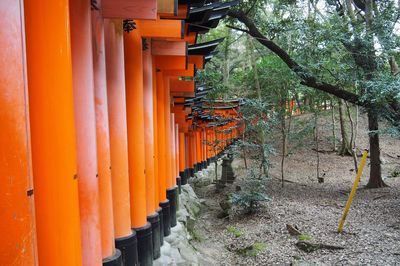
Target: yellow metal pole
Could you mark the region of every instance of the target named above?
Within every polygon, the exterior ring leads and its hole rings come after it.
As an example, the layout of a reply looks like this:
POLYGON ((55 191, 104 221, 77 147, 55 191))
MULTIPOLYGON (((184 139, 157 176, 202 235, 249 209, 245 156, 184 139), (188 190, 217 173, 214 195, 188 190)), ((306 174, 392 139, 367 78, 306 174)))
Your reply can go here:
POLYGON ((343 226, 349 210, 357 188, 365 165, 368 153, 368 150, 364 150, 362 158, 357 175, 351 191, 345 207, 342 217, 340 221, 338 229, 338 233, 341 233, 343 229, 343 226))

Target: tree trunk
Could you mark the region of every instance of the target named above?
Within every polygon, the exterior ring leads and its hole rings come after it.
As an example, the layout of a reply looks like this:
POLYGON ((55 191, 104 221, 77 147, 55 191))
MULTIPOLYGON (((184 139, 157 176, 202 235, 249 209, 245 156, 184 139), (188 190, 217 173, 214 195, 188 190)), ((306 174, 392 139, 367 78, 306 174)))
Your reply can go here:
POLYGON ((315 140, 316 146, 317 164, 317 177, 318 183, 322 183, 324 182, 324 178, 322 177, 320 177, 320 163, 319 146, 319 136, 318 119, 318 112, 319 110, 317 109, 314 115, 315 115, 315 140))
MULTIPOLYGON (((287 150, 286 141, 286 124, 285 117, 284 113, 282 113, 281 118, 281 125, 282 143, 282 147, 281 166, 281 183, 282 189, 284 186, 284 164, 287 150)), ((283 107, 284 109, 284 106, 283 107)))
POLYGON ((339 151, 339 155, 343 156, 347 155, 351 155, 351 149, 349 143, 348 137, 345 124, 344 115, 344 111, 343 102, 344 102, 341 98, 339 101, 339 115, 340 119, 341 137, 342 137, 340 150, 339 151))
POLYGON ((354 138, 354 133, 355 131, 353 119, 351 115, 351 112, 349 104, 346 102, 345 101, 346 107, 347 112, 351 127, 351 132, 350 145, 352 153, 352 155, 356 172, 358 172, 358 164, 357 159, 356 148, 354 142, 355 136, 354 138))
POLYGON ((368 188, 375 188, 386 187, 387 185, 383 182, 381 174, 381 169, 380 150, 378 128, 379 130, 378 115, 373 111, 368 111, 368 127, 369 131, 370 157, 370 177, 367 185, 365 186, 368 188))
POLYGON ((243 149, 243 157, 246 171, 248 169, 247 160, 246 152, 245 137, 245 132, 244 130, 242 135, 243 149))
POLYGON ((332 134, 333 140, 333 150, 335 153, 337 149, 336 142, 336 125, 335 114, 335 110, 334 105, 332 99, 331 101, 331 109, 332 125, 332 132, 333 136, 332 134))

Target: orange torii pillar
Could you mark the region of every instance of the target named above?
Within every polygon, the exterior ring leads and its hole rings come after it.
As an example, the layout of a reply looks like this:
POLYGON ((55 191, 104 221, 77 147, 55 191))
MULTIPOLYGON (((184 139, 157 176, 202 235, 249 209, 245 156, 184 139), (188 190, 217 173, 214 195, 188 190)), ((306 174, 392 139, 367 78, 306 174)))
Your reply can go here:
POLYGON ((190 177, 194 177, 194 175, 197 169, 195 166, 196 160, 196 143, 195 132, 192 128, 191 131, 189 133, 189 161, 190 177))
POLYGON ((157 210, 158 208, 156 202, 155 172, 154 159, 155 155, 154 146, 154 119, 153 96, 153 72, 151 48, 151 38, 143 39, 147 46, 143 52, 143 90, 144 88, 143 96, 144 104, 143 102, 144 114, 144 141, 145 147, 146 191, 146 204, 147 220, 151 223, 153 244, 153 258, 156 259, 161 256, 160 249, 160 219, 157 210))
POLYGON ((190 168, 189 163, 190 165, 189 156, 190 156, 189 149, 190 142, 189 139, 189 132, 186 130, 184 134, 184 142, 185 144, 184 149, 185 155, 184 159, 185 165, 185 175, 184 173, 185 179, 187 181, 181 180, 184 182, 181 184, 186 184, 191 175, 190 170, 190 168))
POLYGON ((0 56, 2 63, 0 70, 0 122, 0 211, 0 220, 2 224, 0 231, 2 242, 0 246, 0 265, 37 265, 37 258, 35 241, 36 235, 34 220, 34 199, 32 178, 29 123, 28 88, 26 82, 25 46, 22 1, 5 0, 0 2, 0 28, 0 56))
POLYGON ((164 117, 165 109, 165 96, 163 76, 162 72, 158 71, 156 74, 156 91, 157 119, 157 136, 158 152, 158 168, 159 194, 160 206, 162 209, 162 230, 163 228, 162 236, 166 236, 170 235, 171 231, 170 212, 170 203, 166 196, 167 184, 166 186, 167 181, 166 156, 166 149, 165 134, 166 122, 164 117))
POLYGON ((124 53, 122 29, 122 20, 111 20, 107 19, 104 21, 105 37, 106 71, 107 81, 108 113, 110 136, 110 148, 112 188, 115 237, 115 244, 122 254, 122 259, 126 265, 138 265, 136 232, 131 230, 129 182, 128 157, 128 141, 126 119, 125 75, 124 64, 124 53))
POLYGON ((82 3, 78 0, 70 0, 72 70, 76 136, 77 162, 77 169, 79 193, 80 216, 82 251, 82 261, 84 266, 99 265, 102 263, 102 248, 101 233, 99 184, 96 151, 96 128, 94 94, 94 86, 93 65, 91 27, 91 11, 89 2, 82 3))
POLYGON ((199 145, 200 151, 200 157, 198 165, 199 163, 199 170, 202 170, 204 167, 204 157, 203 150, 204 152, 203 143, 204 139, 203 134, 202 127, 199 127, 198 129, 199 135, 199 139, 200 147, 199 145))
MULTIPOLYGON (((176 142, 176 131, 175 114, 171 112, 171 140, 170 144, 171 150, 171 173, 177 193, 176 197, 178 198, 179 188, 180 178, 177 171, 177 159, 179 155, 178 154, 177 145, 179 145, 180 144, 176 142)), ((174 207, 177 208, 177 205, 174 207)), ((176 214, 176 209, 175 212, 176 214)))
POLYGON ((176 176, 173 175, 173 167, 174 165, 172 157, 173 140, 172 135, 173 134, 171 124, 170 99, 170 95, 169 78, 164 76, 164 104, 165 134, 164 138, 166 150, 166 177, 167 197, 169 201, 170 207, 170 223, 171 227, 176 226, 177 222, 176 216, 177 206, 178 190, 176 186, 176 176))
MULTIPOLYGON (((176 183, 178 187, 179 191, 179 194, 181 194, 181 182, 180 169, 179 160, 180 156, 180 152, 179 131, 179 125, 177 122, 175 125, 175 150, 176 154, 175 158, 176 168, 175 166, 176 173, 175 171, 176 179, 176 183)), ((179 201, 178 202, 179 204, 179 201)), ((178 206, 179 208, 179 205, 178 206)))
MULTIPOLYGON (((160 186, 159 163, 159 153, 158 149, 159 141, 158 136, 157 101, 157 70, 155 67, 155 59, 156 58, 152 57, 152 65, 153 69, 152 70, 153 92, 153 126, 154 156, 154 165, 155 187, 155 200, 154 200, 156 212, 159 214, 160 226, 160 245, 162 247, 164 240, 163 211, 159 204, 163 201, 160 198, 160 186)), ((164 200, 166 199, 166 195, 164 195, 164 200)), ((161 72, 160 77, 162 78, 161 72)))
POLYGON ((202 127, 203 143, 202 141, 203 153, 203 160, 204 168, 207 168, 208 165, 207 160, 207 135, 206 128, 204 127, 202 127))
POLYGON ((206 141, 207 145, 206 149, 207 163, 209 165, 210 165, 212 156, 212 138, 211 131, 207 126, 206 129, 206 135, 207 140, 206 141))
POLYGON ((79 215, 77 164, 76 159, 76 145, 74 119, 71 54, 70 45, 70 29, 68 0, 57 1, 49 0, 38 1, 34 0, 25 0, 26 43, 27 57, 31 136, 33 180, 34 185, 38 256, 39 264, 43 266, 66 265, 82 265, 80 224, 79 215))
POLYGON ((106 67, 104 36, 104 20, 99 10, 92 10, 92 27, 93 49, 93 70, 94 76, 95 98, 96 126, 97 157, 98 165, 98 173, 100 196, 101 237, 102 241, 103 265, 114 265, 122 263, 122 259, 121 252, 115 248, 115 241, 112 192, 111 170, 110 145, 108 114, 106 67))
POLYGON ((179 150, 179 174, 181 181, 181 185, 183 185, 187 184, 187 177, 185 172, 186 166, 186 156, 185 133, 183 132, 178 132, 179 150))
POLYGON ((152 265, 153 259, 153 254, 152 231, 151 224, 147 221, 146 202, 145 158, 144 116, 143 78, 143 70, 142 39, 138 28, 129 33, 124 33, 126 88, 127 112, 128 144, 129 171, 130 179, 131 218, 132 226, 137 233, 139 265, 152 265))
POLYGON ((194 167, 196 172, 201 171, 201 151, 201 136, 199 128, 197 128, 195 132, 195 137, 196 155, 195 165, 194 167))

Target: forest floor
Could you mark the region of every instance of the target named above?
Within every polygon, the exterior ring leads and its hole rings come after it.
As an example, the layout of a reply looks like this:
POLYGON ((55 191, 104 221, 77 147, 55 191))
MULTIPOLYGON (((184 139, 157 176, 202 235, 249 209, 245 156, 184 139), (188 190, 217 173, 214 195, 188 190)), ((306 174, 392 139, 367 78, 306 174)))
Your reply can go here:
MULTIPOLYGON (((303 145, 292 150, 286 160, 285 179, 290 181, 281 186, 280 156, 279 152, 271 158, 272 167, 268 181, 266 193, 270 200, 264 204, 258 213, 251 215, 234 214, 227 218, 219 219, 218 215, 221 211, 219 204, 229 193, 235 190, 236 185, 246 178, 243 159, 237 157, 232 164, 237 178, 233 185, 229 185, 222 191, 216 191, 214 184, 196 188, 196 193, 203 201, 204 207, 194 229, 192 244, 207 260, 204 265, 227 265, 400 265, 400 178, 384 178, 389 187, 378 189, 365 189, 369 174, 369 165, 365 170, 345 224, 343 234, 337 234, 337 227, 355 177, 354 164, 351 157, 342 157, 331 151, 332 145, 329 137, 332 131, 328 114, 321 120, 320 149, 327 152, 319 153, 321 174, 324 175, 325 183, 318 183, 316 176, 316 154, 312 136, 305 136, 301 141, 303 145), (297 248, 298 238, 289 234, 286 228, 287 223, 297 227, 309 242, 344 247, 340 250, 321 249, 308 253, 297 248)), ((387 177, 400 166, 400 139, 383 136, 381 140, 383 176, 387 177)), ((357 144, 360 150, 368 148, 368 141, 365 117, 360 119, 357 144)), ((299 121, 305 117, 298 117, 299 121)))

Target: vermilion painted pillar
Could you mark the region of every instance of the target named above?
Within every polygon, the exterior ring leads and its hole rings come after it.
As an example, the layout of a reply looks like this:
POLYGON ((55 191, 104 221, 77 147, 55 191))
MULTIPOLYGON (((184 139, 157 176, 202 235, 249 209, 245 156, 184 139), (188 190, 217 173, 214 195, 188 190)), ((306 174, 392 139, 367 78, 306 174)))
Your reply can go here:
POLYGON ((34 194, 32 176, 30 142, 28 91, 26 80, 26 74, 23 5, 22 1, 5 0, 0 2, 0 56, 2 64, 0 71, 0 174, 0 219, 1 223, 0 232, 2 243, 0 247, 0 265, 37 265, 37 257, 35 244, 36 233, 34 223, 34 194))
POLYGON ((175 154, 175 168, 176 184, 178 187, 179 195, 181 192, 181 180, 179 166, 180 151, 179 146, 180 146, 179 139, 179 126, 176 122, 175 127, 175 154))
POLYGON ((70 4, 72 65, 72 70, 76 136, 77 160, 77 167, 79 194, 82 252, 82 257, 83 265, 100 265, 102 262, 102 257, 100 224, 99 189, 99 181, 97 177, 96 136, 94 97, 93 63, 91 37, 91 18, 90 3, 77 0, 70 0, 70 4))
POLYGON ((152 265, 153 257, 153 249, 151 224, 147 222, 146 203, 145 157, 144 116, 143 77, 143 70, 142 39, 138 29, 128 33, 124 33, 126 88, 127 110, 128 150, 131 202, 131 218, 132 226, 137 233, 138 243, 138 253, 140 265, 152 265))
POLYGON ((95 93, 96 132, 98 171, 100 198, 101 235, 102 239, 103 265, 113 265, 122 261, 121 252, 115 248, 113 206, 112 195, 111 174, 110 141, 108 115, 107 88, 105 57, 104 32, 104 21, 99 10, 92 10, 93 61, 93 66, 95 93))
POLYGON ((195 163, 197 167, 197 171, 200 171, 201 169, 201 157, 202 159, 201 150, 202 152, 201 143, 201 138, 200 129, 196 129, 195 133, 196 143, 195 141, 196 149, 196 159, 195 163))
POLYGON ((194 177, 194 173, 195 173, 197 169, 195 164, 196 162, 196 144, 195 131, 191 130, 189 133, 189 164, 191 177, 194 177))
POLYGON ((152 64, 153 68, 152 70, 153 92, 153 119, 154 141, 154 163, 155 191, 155 199, 154 201, 156 210, 159 215, 160 225, 160 246, 164 245, 163 244, 164 235, 163 216, 163 211, 160 205, 161 202, 159 194, 159 182, 160 177, 159 170, 159 166, 158 161, 159 163, 158 140, 158 129, 157 125, 158 121, 157 112, 157 70, 155 66, 156 59, 152 56, 152 64))
POLYGON ((174 146, 173 141, 173 134, 171 120, 170 95, 169 78, 164 75, 164 106, 165 110, 164 113, 165 125, 165 129, 164 133, 165 135, 164 139, 166 148, 166 177, 167 197, 169 201, 170 207, 170 224, 173 228, 177 223, 176 217, 178 192, 175 184, 177 179, 172 175, 174 163, 173 165, 173 157, 172 155, 174 146))
POLYGON ((151 39, 148 38, 144 40, 147 46, 143 52, 143 96, 144 104, 143 102, 144 112, 144 141, 145 147, 146 191, 146 206, 147 220, 151 223, 153 242, 153 256, 155 260, 161 256, 160 249, 160 221, 155 202, 156 187, 155 186, 155 172, 154 159, 155 155, 154 148, 154 119, 153 96, 153 71, 151 47, 151 39))
POLYGON ((104 21, 105 37, 106 71, 107 81, 108 113, 110 136, 111 177, 112 183, 113 209, 114 217, 115 245, 121 251, 123 260, 126 265, 134 265, 138 264, 137 251, 137 244, 136 232, 131 230, 130 206, 128 160, 128 142, 126 118, 125 74, 124 65, 124 54, 122 20, 111 20, 107 19, 104 21))
MULTIPOLYGON (((169 78, 164 76, 164 106, 165 110, 164 111, 165 127, 164 136, 164 140, 166 147, 165 157, 166 159, 166 184, 167 192, 169 189, 173 189, 174 184, 173 186, 171 171, 171 126, 170 105, 170 97, 169 78)), ((167 193, 167 198, 168 196, 168 191, 167 193)))
POLYGON ((171 175, 172 179, 171 181, 174 187, 175 185, 176 187, 176 176, 177 178, 176 171, 176 147, 175 128, 175 115, 176 114, 172 113, 170 115, 170 132, 171 132, 170 144, 171 164, 171 175))
POLYGON ((34 184, 38 254, 40 266, 69 265, 82 265, 80 223, 79 214, 77 164, 76 159, 76 140, 75 135, 70 38, 69 7, 67 0, 61 0, 57 1, 49 0, 38 1, 34 0, 25 0, 26 39, 30 116, 32 153, 32 164, 34 184))
POLYGON ((163 75, 159 70, 156 74, 157 96, 157 127, 158 149, 158 169, 159 191, 159 195, 160 205, 162 209, 163 225, 163 235, 167 237, 170 233, 171 228, 170 215, 170 203, 167 197, 166 190, 167 192, 167 177, 169 177, 166 166, 167 163, 166 154, 165 127, 166 129, 165 112, 165 95, 163 75))
POLYGON ((185 172, 186 166, 186 155, 185 138, 185 134, 184 132, 180 132, 178 133, 179 149, 179 174, 181 178, 181 184, 183 185, 187 184, 187 177, 185 172))

